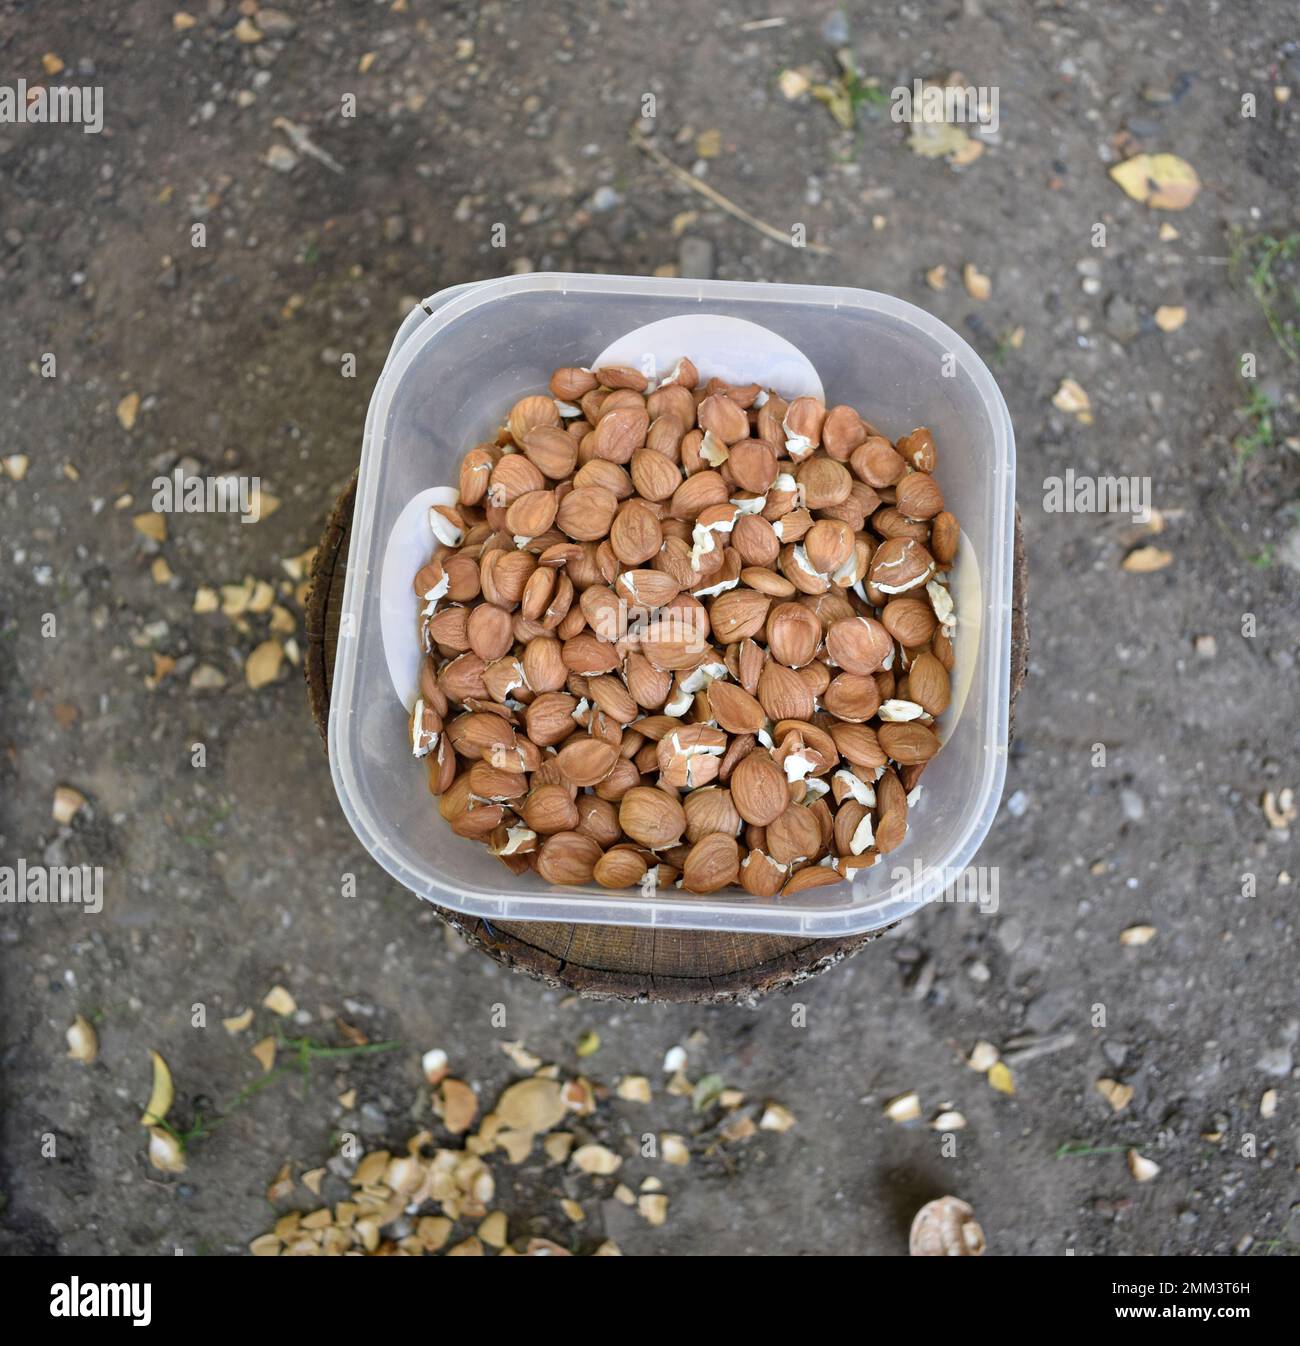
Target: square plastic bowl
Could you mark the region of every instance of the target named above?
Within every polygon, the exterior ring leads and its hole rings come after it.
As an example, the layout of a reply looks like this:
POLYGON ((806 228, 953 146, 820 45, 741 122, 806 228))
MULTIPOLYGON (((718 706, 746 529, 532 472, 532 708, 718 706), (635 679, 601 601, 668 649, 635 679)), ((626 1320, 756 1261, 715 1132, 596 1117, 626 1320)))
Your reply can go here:
POLYGON ((994 819, 1006 766, 1014 520, 1014 438, 1005 403, 985 364, 956 332, 915 306, 881 293, 845 288, 607 276, 532 274, 454 287, 428 299, 410 314, 399 331, 369 406, 358 484, 329 722, 330 769, 344 813, 370 854, 401 883, 435 904, 488 920, 587 922, 829 937, 881 928, 942 895, 970 863, 994 819), (827 404, 849 403, 893 439, 922 424, 932 428, 939 451, 937 479, 964 532, 952 581, 958 620, 952 705, 938 723, 944 748, 924 777, 904 845, 852 880, 785 898, 757 899, 739 891, 698 897, 674 888, 652 893, 552 887, 531 873, 516 877, 480 844, 455 836, 437 813, 423 767, 411 758, 406 711, 393 690, 383 647, 378 598, 385 547, 397 516, 416 491, 457 482, 460 458, 469 446, 492 437, 514 400, 545 389, 554 367, 587 364, 611 341, 647 323, 693 313, 747 318, 787 339, 808 356, 824 383, 827 404))

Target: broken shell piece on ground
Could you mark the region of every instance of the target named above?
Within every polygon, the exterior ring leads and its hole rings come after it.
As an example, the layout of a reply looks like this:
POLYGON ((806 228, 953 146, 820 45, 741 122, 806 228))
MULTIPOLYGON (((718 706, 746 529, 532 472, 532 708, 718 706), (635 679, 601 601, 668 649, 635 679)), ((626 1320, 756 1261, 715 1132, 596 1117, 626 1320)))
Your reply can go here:
POLYGON ((950 1195, 926 1203, 918 1212, 912 1223, 908 1249, 913 1256, 981 1256, 986 1246, 982 1229, 975 1219, 973 1209, 968 1203, 950 1195))

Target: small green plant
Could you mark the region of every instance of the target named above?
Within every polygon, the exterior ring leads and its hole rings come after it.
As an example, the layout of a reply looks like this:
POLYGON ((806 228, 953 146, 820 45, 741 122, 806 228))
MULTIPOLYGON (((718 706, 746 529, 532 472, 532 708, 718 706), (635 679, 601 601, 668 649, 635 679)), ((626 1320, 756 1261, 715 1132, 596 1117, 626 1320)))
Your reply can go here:
POLYGON ((1256 383, 1249 386, 1246 403, 1237 410, 1237 415, 1247 421, 1247 428, 1232 441, 1235 454, 1233 466, 1233 485, 1239 485, 1247 463, 1262 450, 1271 450, 1276 446, 1277 438, 1273 415, 1278 407, 1256 383))
POLYGON ((300 1074, 305 1099, 312 1066, 316 1061, 352 1058, 389 1052, 397 1049, 403 1044, 395 1041, 349 1046, 332 1046, 308 1037, 289 1038, 277 1029, 276 1035, 277 1049, 290 1054, 290 1059, 241 1089, 225 1106, 211 1117, 198 1108, 188 1129, 182 1130, 164 1120, 160 1124, 163 1130, 173 1137, 184 1151, 197 1142, 208 1138, 233 1114, 271 1084, 296 1071, 300 1074))
POLYGON ((1292 261, 1300 260, 1300 233, 1292 233, 1280 238, 1267 234, 1247 236, 1237 230, 1231 236, 1229 254, 1229 271, 1234 280, 1242 282, 1261 308, 1272 335, 1289 360, 1300 363, 1300 285, 1280 275, 1292 261))

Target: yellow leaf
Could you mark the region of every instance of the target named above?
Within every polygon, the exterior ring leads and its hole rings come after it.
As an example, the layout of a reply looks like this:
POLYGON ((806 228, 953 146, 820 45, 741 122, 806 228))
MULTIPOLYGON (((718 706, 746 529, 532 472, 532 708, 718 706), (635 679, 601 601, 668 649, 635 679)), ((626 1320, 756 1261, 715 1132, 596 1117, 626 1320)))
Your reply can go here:
POLYGON ((1151 155, 1143 153, 1110 168, 1110 176, 1130 198, 1157 209, 1182 210, 1190 206, 1200 189, 1199 178, 1191 165, 1177 156, 1165 153, 1151 155))
POLYGON ((1009 1095, 1014 1095, 1016 1091, 1012 1074, 1010 1070, 1003 1062, 999 1061, 990 1068, 987 1075, 990 1086, 998 1092, 1009 1095))
POLYGON ((149 1054, 152 1062, 153 1074, 151 1094, 145 1111, 140 1119, 141 1125, 148 1127, 156 1127, 164 1121, 173 1101, 174 1095, 173 1081, 167 1064, 158 1052, 151 1050, 149 1054))

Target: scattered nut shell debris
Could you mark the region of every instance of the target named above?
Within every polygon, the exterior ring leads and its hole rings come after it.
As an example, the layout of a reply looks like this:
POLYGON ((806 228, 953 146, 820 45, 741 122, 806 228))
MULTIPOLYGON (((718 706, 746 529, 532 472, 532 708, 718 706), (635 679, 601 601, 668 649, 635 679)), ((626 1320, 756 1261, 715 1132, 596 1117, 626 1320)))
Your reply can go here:
POLYGON ((1000 1059, 1000 1053, 994 1044, 984 1039, 976 1042, 966 1062, 970 1068, 981 1073, 986 1073, 1000 1059))
POLYGON ((293 1014, 297 1008, 296 1002, 291 994, 281 985, 276 985, 267 993, 262 1002, 263 1006, 279 1016, 286 1016, 293 1014))
POLYGON ((247 658, 244 669, 246 682, 250 688, 257 690, 274 682, 279 675, 283 663, 285 652, 284 647, 277 640, 267 640, 257 645, 247 658))
POLYGON ((270 1035, 260 1040, 250 1049, 251 1053, 260 1064, 264 1073, 269 1073, 273 1067, 276 1058, 277 1048, 276 1040, 270 1035))
POLYGON ((940 1111, 930 1122, 930 1127, 937 1131, 950 1131, 964 1129, 968 1123, 965 1117, 960 1111, 949 1109, 940 1111))
POLYGON ((449 1069, 449 1062, 447 1053, 441 1049, 432 1049, 424 1053, 421 1059, 421 1066, 426 1082, 436 1086, 446 1077, 449 1069))
POLYGON ((1127 1162, 1131 1174, 1137 1182, 1144 1183, 1152 1180, 1160 1173, 1160 1166, 1154 1161, 1142 1155, 1135 1149, 1128 1149, 1127 1154, 1127 1162))
POLYGON ((238 1015, 222 1019, 222 1025, 226 1032, 232 1035, 240 1033, 250 1026, 254 1017, 254 1010, 248 1008, 238 1015))
POLYGON ((616 1091, 619 1098, 628 1101, 648 1103, 652 1100, 651 1086, 648 1079, 644 1076, 624 1076, 619 1080, 616 1091))
POLYGON ((1151 573, 1167 567, 1173 560, 1173 552, 1151 545, 1146 545, 1131 550, 1124 557, 1121 563, 1122 569, 1131 573, 1151 573))
POLYGON ((1294 791, 1291 787, 1285 787, 1278 791, 1267 791, 1262 795, 1261 807, 1271 828, 1285 832, 1300 814, 1294 791))
POLYGON ((1132 1086, 1107 1078, 1101 1078, 1096 1083, 1096 1088, 1106 1100, 1114 1112, 1118 1113, 1124 1111, 1132 1100, 1134 1090, 1132 1086))
POLYGON ((675 1133, 662 1133, 659 1138, 660 1150, 664 1162, 674 1166, 684 1166, 689 1164, 691 1156, 689 1146, 684 1137, 675 1133))
POLYGON ((660 1227, 666 1222, 668 1210, 668 1197, 661 1193, 648 1192, 640 1195, 637 1202, 638 1211, 648 1224, 654 1227, 660 1227))
POLYGON ((70 786, 59 786, 54 793, 51 814, 54 821, 63 827, 70 824, 80 811, 87 806, 88 801, 81 792, 70 786))
POLYGON ((1261 1097, 1259 1108, 1260 1116, 1266 1119, 1273 1117, 1276 1113, 1278 1100, 1278 1090, 1270 1089, 1265 1091, 1261 1097))
POLYGON ((967 1203, 950 1195, 925 1203, 914 1218, 909 1235, 909 1251, 912 1256, 981 1256, 985 1250, 985 1241, 982 1229, 974 1217, 973 1208, 967 1203))
POLYGON ((119 400, 116 409, 116 416, 123 429, 130 431, 134 427, 141 402, 140 395, 136 392, 131 392, 119 400))
POLYGON ((1052 399, 1052 404, 1059 411, 1074 416, 1079 423, 1086 426, 1091 425, 1093 420, 1089 395, 1076 380, 1067 377, 1062 379, 1052 399))
POLYGON ((910 1092, 891 1098, 886 1104, 884 1110, 885 1116, 896 1123, 903 1123, 915 1120, 921 1116, 921 1108, 918 1093, 910 1092))
POLYGON ((1142 924, 1128 927, 1121 932, 1119 937, 1122 945, 1129 946, 1142 946, 1150 942, 1155 936, 1157 931, 1155 926, 1142 924))
POLYGON ((992 283, 990 277, 979 271, 973 263, 966 263, 963 268, 963 282, 968 293, 973 299, 981 302, 988 299, 992 292, 992 283))
POLYGON ((150 1050, 149 1054, 152 1066, 152 1080, 150 1096, 145 1110, 140 1119, 141 1126, 156 1127, 164 1121, 172 1105, 174 1097, 174 1088, 171 1073, 165 1061, 157 1051, 150 1050))
POLYGON ((1170 333, 1176 331, 1184 325, 1186 318, 1186 308, 1181 306, 1162 306, 1155 309, 1154 320, 1156 324, 1163 332, 1170 333))
POLYGON ((96 1032, 92 1024, 82 1014, 77 1014, 73 1022, 66 1031, 65 1036, 68 1046, 68 1057, 81 1063, 88 1064, 94 1061, 98 1053, 98 1041, 96 1032))
POLYGON ((472 1088, 462 1081, 449 1077, 442 1081, 440 1090, 435 1097, 435 1111, 441 1118, 446 1129, 453 1134, 459 1135, 468 1130, 478 1112, 478 1100, 472 1088))
POLYGON ((765 1107, 760 1117, 758 1125, 760 1129, 782 1133, 789 1131, 796 1125, 796 1117, 789 1109, 778 1103, 769 1102, 765 1107))
POLYGON ((176 1137, 159 1127, 150 1127, 149 1134, 148 1157, 152 1166, 160 1171, 172 1174, 185 1173, 186 1167, 182 1148, 176 1137))

